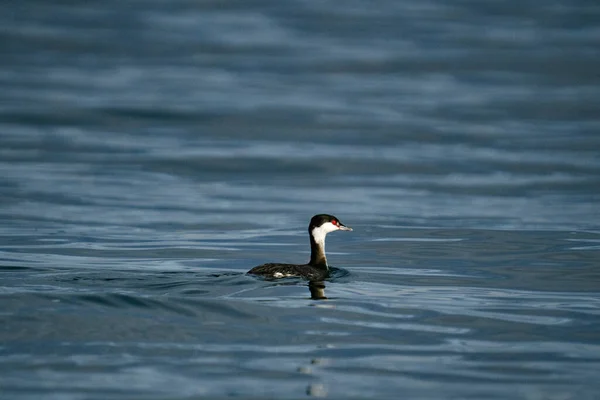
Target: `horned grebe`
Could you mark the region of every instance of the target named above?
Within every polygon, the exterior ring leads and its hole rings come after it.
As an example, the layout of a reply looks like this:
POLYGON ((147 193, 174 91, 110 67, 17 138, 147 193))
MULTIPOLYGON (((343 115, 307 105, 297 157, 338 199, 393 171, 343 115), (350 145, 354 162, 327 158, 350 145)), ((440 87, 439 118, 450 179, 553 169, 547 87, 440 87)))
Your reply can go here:
POLYGON ((344 225, 335 216, 324 214, 320 214, 312 217, 308 229, 310 238, 311 252, 311 257, 308 264, 298 265, 292 264, 270 263, 258 266, 251 269, 248 274, 258 275, 272 278, 295 277, 302 277, 309 280, 322 280, 328 276, 329 270, 325 253, 325 238, 327 233, 338 230, 352 231, 352 229, 344 225))

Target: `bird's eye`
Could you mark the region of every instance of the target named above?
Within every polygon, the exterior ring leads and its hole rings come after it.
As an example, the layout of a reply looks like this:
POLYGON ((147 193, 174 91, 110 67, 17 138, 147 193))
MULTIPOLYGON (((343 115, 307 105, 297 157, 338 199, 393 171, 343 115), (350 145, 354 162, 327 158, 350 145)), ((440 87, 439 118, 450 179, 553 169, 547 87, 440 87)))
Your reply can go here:
POLYGON ((331 223, 337 226, 338 225, 338 221, 336 220, 332 220, 331 223))

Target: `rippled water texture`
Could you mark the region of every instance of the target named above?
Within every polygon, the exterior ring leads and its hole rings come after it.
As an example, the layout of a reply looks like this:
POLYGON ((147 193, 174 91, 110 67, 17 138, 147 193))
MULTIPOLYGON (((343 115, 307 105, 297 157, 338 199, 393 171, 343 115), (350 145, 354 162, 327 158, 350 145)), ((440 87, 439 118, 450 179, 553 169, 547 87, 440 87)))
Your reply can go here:
POLYGON ((591 1, 531 3, 489 2, 354 1, 104 2, 73 4, 25 0, 0 9, 0 297, 0 397, 8 399, 109 399, 271 398, 552 399, 597 399, 600 392, 600 112, 600 6, 591 1), (249 268, 267 262, 306 263, 309 252, 306 227, 312 214, 332 212, 355 231, 331 233, 327 240, 328 261, 336 268, 328 281, 310 284, 294 279, 267 281, 244 275, 249 268))

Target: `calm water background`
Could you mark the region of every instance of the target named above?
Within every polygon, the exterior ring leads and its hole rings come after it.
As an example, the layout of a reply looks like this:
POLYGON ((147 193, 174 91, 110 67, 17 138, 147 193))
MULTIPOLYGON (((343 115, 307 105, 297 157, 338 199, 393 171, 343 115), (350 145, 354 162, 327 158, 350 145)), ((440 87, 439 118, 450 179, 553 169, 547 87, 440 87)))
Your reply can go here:
POLYGON ((5 399, 85 399, 292 398, 533 399, 599 399, 600 393, 600 7, 596 1, 501 2, 383 1, 147 1, 74 3, 23 0, 0 8, 0 398, 5 399), (251 267, 267 261, 306 262, 308 255, 307 222, 313 213, 331 212, 356 230, 328 236, 329 262, 341 269, 325 285, 326 300, 312 301, 305 281, 267 282, 243 275, 251 267))

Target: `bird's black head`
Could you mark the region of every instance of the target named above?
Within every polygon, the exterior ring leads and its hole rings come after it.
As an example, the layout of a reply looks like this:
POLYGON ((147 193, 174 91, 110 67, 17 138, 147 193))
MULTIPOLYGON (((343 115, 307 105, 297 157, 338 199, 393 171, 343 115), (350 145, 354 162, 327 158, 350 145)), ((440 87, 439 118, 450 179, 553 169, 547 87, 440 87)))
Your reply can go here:
POLYGON ((321 227, 328 223, 332 224, 331 229, 327 229, 327 231, 334 230, 347 230, 351 231, 352 229, 342 224, 340 220, 336 217, 332 215, 326 214, 320 214, 313 216, 308 227, 308 231, 311 232, 316 228, 321 227))

